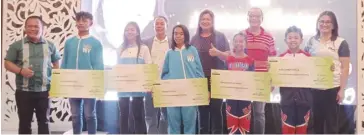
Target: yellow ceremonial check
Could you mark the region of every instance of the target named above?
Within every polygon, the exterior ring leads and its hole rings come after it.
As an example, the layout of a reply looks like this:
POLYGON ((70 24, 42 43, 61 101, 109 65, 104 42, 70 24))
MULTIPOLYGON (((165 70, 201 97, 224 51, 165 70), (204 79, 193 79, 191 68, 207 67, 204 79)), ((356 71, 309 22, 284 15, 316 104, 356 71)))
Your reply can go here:
POLYGON ((191 106, 208 105, 209 103, 208 94, 207 79, 205 78, 197 78, 193 79, 183 79, 169 80, 165 80, 157 81, 154 85, 154 87, 152 91, 153 93, 153 101, 154 107, 172 107, 191 106))
POLYGON ((104 71, 100 70, 80 70, 58 69, 53 69, 52 72, 51 88, 50 93, 50 97, 56 97, 79 98, 103 98, 105 93, 104 84, 104 71))
POLYGON ((223 99, 244 100, 249 101, 253 101, 270 102, 270 95, 271 91, 270 80, 269 74, 264 72, 252 72, 242 71, 222 70, 211 70, 211 98, 223 99))
POLYGON ((154 83, 159 77, 157 65, 153 64, 121 64, 113 67, 111 71, 107 71, 106 86, 107 90, 115 90, 119 92, 146 92, 151 90, 154 83))
MULTIPOLYGON (((293 87, 316 88, 333 88, 333 71, 331 71, 331 67, 333 64, 333 60, 329 58, 317 57, 298 57, 294 58, 274 57, 269 58, 270 67, 269 72, 272 78, 272 85, 280 87, 293 87)), ((339 66, 334 68, 340 68, 339 66)))

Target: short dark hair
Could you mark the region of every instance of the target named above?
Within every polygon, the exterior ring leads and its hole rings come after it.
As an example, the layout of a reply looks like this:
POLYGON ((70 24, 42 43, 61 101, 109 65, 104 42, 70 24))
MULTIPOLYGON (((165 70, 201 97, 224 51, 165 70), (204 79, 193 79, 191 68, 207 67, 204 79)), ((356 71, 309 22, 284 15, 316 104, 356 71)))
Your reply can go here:
POLYGON ((91 13, 83 11, 79 11, 81 12, 76 13, 76 21, 78 21, 82 19, 88 19, 92 21, 93 21, 93 15, 91 13))
POLYGON ((185 25, 180 24, 175 26, 174 26, 172 30, 172 46, 171 44, 172 50, 176 50, 175 49, 177 45, 174 39, 174 32, 176 28, 181 28, 183 32, 184 36, 184 43, 187 50, 191 45, 189 44, 190 40, 190 35, 188 29, 185 25))
POLYGON ((292 26, 288 28, 285 33, 285 39, 289 33, 294 32, 299 34, 302 39, 303 37, 302 30, 299 28, 295 26, 292 26))
POLYGON ((41 23, 42 27, 44 24, 44 22, 41 16, 38 16, 35 15, 27 17, 27 19, 25 21, 25 26, 27 24, 28 20, 33 19, 38 19, 41 23))
POLYGON ((167 24, 168 24, 168 20, 167 17, 160 15, 158 17, 157 15, 154 19, 154 21, 155 21, 160 18, 162 18, 166 23, 167 24))
POLYGON ((331 33, 332 33, 331 40, 331 41, 335 41, 339 35, 339 34, 338 30, 339 31, 338 23, 335 13, 334 13, 331 11, 325 11, 321 13, 318 18, 316 24, 316 33, 315 37, 318 38, 320 37, 320 32, 318 27, 318 23, 319 23, 321 17, 325 15, 329 16, 331 20, 332 26, 333 24, 333 29, 331 33))

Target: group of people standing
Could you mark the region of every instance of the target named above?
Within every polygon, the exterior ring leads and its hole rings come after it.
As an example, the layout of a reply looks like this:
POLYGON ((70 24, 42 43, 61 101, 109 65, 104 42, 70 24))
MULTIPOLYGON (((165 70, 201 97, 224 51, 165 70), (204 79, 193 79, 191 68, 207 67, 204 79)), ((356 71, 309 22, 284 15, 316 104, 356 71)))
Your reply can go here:
MULTIPOLYGON (((166 33, 168 26, 168 18, 161 16, 156 17, 154 21, 155 36, 142 40, 137 22, 130 22, 125 27, 123 36, 124 42, 118 51, 118 64, 157 64, 162 80, 171 79, 208 78, 208 91, 211 91, 210 79, 211 75, 211 69, 220 69, 261 72, 269 72, 268 57, 277 56, 274 39, 272 35, 261 26, 263 19, 263 11, 258 8, 251 8, 248 13, 248 21, 250 26, 234 35, 231 49, 228 41, 223 33, 214 29, 214 13, 209 10, 201 11, 196 35, 191 36, 187 27, 181 24, 174 26, 172 30, 172 38, 168 37, 166 33)), ((285 42, 289 49, 278 56, 283 57, 330 57, 335 61, 331 70, 334 72, 335 87, 327 90, 321 90, 305 88, 281 88, 282 130, 283 134, 307 133, 307 127, 310 113, 314 113, 314 132, 318 134, 324 133, 324 129, 328 129, 326 133, 338 133, 338 104, 342 99, 348 76, 350 51, 347 42, 338 35, 338 25, 334 12, 326 11, 319 15, 316 28, 317 34, 309 39, 304 50, 299 49, 303 39, 302 30, 295 26, 289 27, 285 34, 285 42)), ((244 134, 249 133, 264 134, 265 128, 265 103, 237 100, 226 100, 226 122, 227 127, 223 127, 223 122, 222 110, 223 100, 211 98, 209 105, 200 106, 155 108, 152 101, 153 97, 151 92, 144 93, 140 92, 119 92, 120 128, 120 134, 130 134, 128 121, 130 116, 134 119, 135 134, 177 134, 181 133, 190 134, 222 134, 224 128, 228 128, 229 134, 244 134), (254 116, 252 131, 250 127, 252 112, 254 116), (129 115, 129 108, 132 109, 133 114, 129 115)), ((61 58, 54 44, 42 38, 43 22, 39 16, 30 16, 25 23, 25 32, 27 36, 11 45, 5 59, 5 68, 16 75, 16 102, 18 107, 19 129, 19 134, 31 134, 31 123, 34 110, 36 114, 38 123, 38 133, 49 134, 48 120, 49 106, 48 92, 50 87, 51 75, 51 69, 59 68, 59 62, 61 58)), ((69 38, 65 43, 61 69, 90 70, 103 70, 103 48, 101 42, 89 34, 89 30, 93 22, 93 16, 86 12, 78 12, 76 16, 78 35, 69 38)), ((70 98, 72 118, 73 134, 80 134, 82 130, 82 114, 86 117, 88 134, 96 134, 96 99, 70 98)))

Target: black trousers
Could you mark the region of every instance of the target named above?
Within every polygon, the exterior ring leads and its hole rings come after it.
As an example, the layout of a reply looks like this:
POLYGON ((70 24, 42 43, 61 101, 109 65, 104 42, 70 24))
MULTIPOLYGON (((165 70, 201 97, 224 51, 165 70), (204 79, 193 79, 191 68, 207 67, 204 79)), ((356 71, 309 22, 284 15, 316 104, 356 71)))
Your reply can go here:
POLYGON ((19 129, 18 130, 19 134, 31 134, 32 132, 31 128, 31 124, 33 117, 33 113, 35 112, 37 120, 38 126, 38 134, 50 134, 48 122, 49 122, 49 104, 50 106, 48 95, 48 91, 44 92, 29 92, 18 90, 16 90, 15 95, 16 104, 18 108, 19 125, 19 129))
MULTIPOLYGON (((210 99, 210 104, 206 106, 199 106, 199 110, 198 114, 199 120, 199 134, 222 134, 223 132, 223 125, 222 106, 223 100, 221 99, 210 99)), ((211 91, 210 78, 211 77, 207 77, 208 81, 208 90, 211 91)))
POLYGON ((134 132, 136 134, 146 134, 146 127, 145 118, 143 114, 144 108, 144 103, 143 98, 145 97, 133 97, 132 103, 129 97, 120 97, 119 99, 120 119, 120 134, 132 134, 129 129, 131 127, 129 126, 133 126, 134 132), (135 119, 134 120, 134 125, 133 125, 129 125, 129 105, 131 105, 132 113, 133 111, 131 118, 135 119))
POLYGON ((339 88, 340 87, 338 87, 326 90, 314 90, 313 93, 313 101, 314 99, 313 106, 313 118, 314 130, 315 134, 334 134, 338 134, 338 122, 339 106, 336 100, 337 95, 339 88), (327 132, 325 133, 325 128, 327 132))

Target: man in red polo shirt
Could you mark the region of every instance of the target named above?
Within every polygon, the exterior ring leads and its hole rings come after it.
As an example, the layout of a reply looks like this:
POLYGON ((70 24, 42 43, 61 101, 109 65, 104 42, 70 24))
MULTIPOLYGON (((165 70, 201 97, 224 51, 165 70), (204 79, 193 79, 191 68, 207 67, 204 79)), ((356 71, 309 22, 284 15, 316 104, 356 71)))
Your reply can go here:
MULTIPOLYGON (((268 70, 268 57, 271 56, 276 56, 276 51, 273 37, 261 27, 261 24, 263 20, 263 13, 261 9, 259 8, 251 8, 248 13, 248 21, 250 25, 248 29, 243 30, 242 33, 246 34, 247 38, 247 42, 246 51, 247 55, 251 57, 256 61, 255 64, 255 71, 258 72, 267 72, 268 70)), ((265 103, 263 102, 253 102, 254 129, 252 130, 254 134, 264 134, 265 128, 265 112, 264 114, 265 103)))

